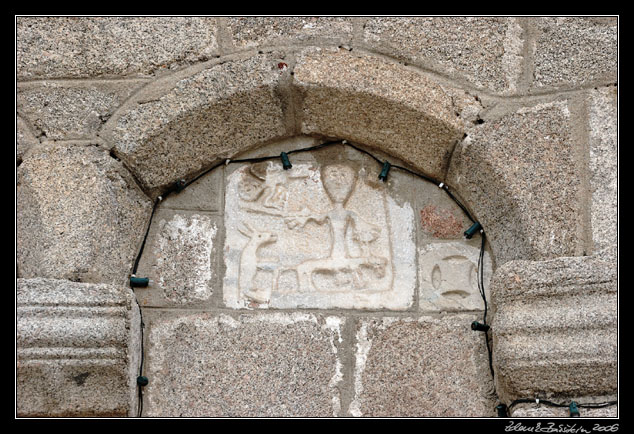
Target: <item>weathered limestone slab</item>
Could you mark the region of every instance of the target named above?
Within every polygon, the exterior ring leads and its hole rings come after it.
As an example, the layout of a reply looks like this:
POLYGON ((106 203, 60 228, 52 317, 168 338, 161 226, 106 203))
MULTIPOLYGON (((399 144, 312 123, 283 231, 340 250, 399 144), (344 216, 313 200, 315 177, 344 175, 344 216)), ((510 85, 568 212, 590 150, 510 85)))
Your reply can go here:
POLYGON ((572 124, 566 101, 556 101, 519 109, 470 129, 468 135, 455 149, 448 175, 447 182, 473 210, 473 214, 479 219, 491 243, 497 265, 515 259, 543 259, 581 254, 583 247, 581 240, 582 226, 580 164, 577 159, 571 134, 572 124))
POLYGON ((110 157, 107 152, 92 146, 55 146, 40 146, 31 150, 17 171, 17 208, 16 223, 18 276, 27 278, 36 277, 45 277, 97 283, 125 284, 144 234, 151 210, 152 203, 139 189, 130 175, 121 163, 110 157))
POLYGON ((339 352, 342 339, 343 318, 300 313, 243 315, 236 318, 208 313, 182 314, 150 311, 143 316, 149 329, 149 345, 145 372, 149 379, 149 384, 145 389, 144 417, 330 417, 340 415, 340 394, 338 387, 343 375, 339 352))
POLYGON ((301 105, 299 113, 302 133, 317 134, 345 139, 379 149, 391 154, 438 180, 444 176, 452 148, 463 135, 463 122, 455 112, 451 93, 426 76, 400 65, 375 56, 342 50, 311 47, 299 52, 294 72, 293 85, 301 95, 301 105))
POLYGON ((127 80, 125 81, 58 82, 51 81, 26 83, 18 85, 17 102, 18 111, 48 140, 66 140, 94 138, 101 127, 117 108, 139 87, 146 81, 140 80, 127 80))
POLYGON ((49 78, 142 75, 150 74, 172 67, 206 59, 218 52, 216 37, 216 18, 210 17, 16 17, 16 61, 18 79, 49 78))
POLYGON ((537 36, 531 47, 534 59, 534 81, 533 88, 537 90, 548 89, 554 87, 568 87, 600 83, 615 83, 617 79, 617 70, 618 50, 617 37, 618 33, 616 17, 541 17, 534 18, 537 31, 537 36))
POLYGON ((31 148, 39 144, 39 140, 35 137, 30 128, 23 119, 23 118, 17 115, 16 130, 16 161, 19 165, 22 161, 26 152, 31 148))
POLYGON ((274 45, 304 43, 308 42, 329 44, 349 42, 352 37, 353 27, 353 19, 348 17, 228 17, 227 22, 227 27, 231 35, 233 45, 240 48, 274 45))
MULTIPOLYGON (((465 310, 484 310, 484 302, 478 287, 478 268, 480 249, 465 242, 454 242, 445 243, 432 243, 419 247, 419 288, 420 298, 419 305, 421 310, 430 311, 465 310)), ((483 281, 486 295, 489 300, 489 283, 492 266, 489 255, 485 250, 483 261, 484 270, 483 281)))
POLYGON ((471 84, 494 92, 506 94, 515 92, 522 69, 522 52, 525 36, 516 18, 506 17, 371 17, 364 25, 363 41, 374 49, 382 53, 419 66, 436 70, 453 78, 466 80, 471 84))
POLYGON ((227 177, 225 205, 225 242, 224 255, 226 270, 223 287, 224 303, 230 307, 312 308, 405 309, 412 305, 416 280, 415 257, 415 224, 410 203, 398 204, 390 195, 385 184, 378 180, 378 165, 374 162, 372 169, 355 160, 332 160, 331 164, 296 163, 288 171, 276 160, 241 166, 227 177))
POLYGON ((354 380, 355 395, 349 409, 350 415, 357 417, 493 417, 495 404, 492 381, 489 369, 484 335, 470 330, 470 322, 480 319, 473 315, 461 315, 435 317, 363 319, 357 327, 357 344, 354 380))
MULTIPOLYGON (((532 403, 530 404, 521 403, 513 407, 509 413, 509 417, 520 418, 565 418, 570 417, 570 411, 568 407, 556 407, 532 403)), ((606 407, 596 408, 578 408, 580 418, 613 418, 618 416, 618 405, 611 405, 606 407)), ((596 398, 597 403, 601 403, 613 401, 615 399, 601 398, 596 398)), ((606 427, 612 425, 608 419, 602 423, 606 427)), ((597 405, 591 402, 585 403, 582 404, 597 405)), ((575 401, 578 405, 581 402, 575 401)), ((565 402, 567 404, 570 400, 565 402)))
POLYGON ((219 250, 216 239, 220 223, 219 218, 204 212, 166 209, 160 206, 155 213, 141 260, 136 275, 150 278, 150 284, 145 288, 137 288, 135 292, 141 306, 187 305, 194 303, 198 306, 208 301, 213 293, 213 284, 217 278, 217 266, 219 250))
POLYGON ((539 262, 512 261, 497 269, 491 283, 491 303, 494 308, 492 328, 494 363, 498 393, 503 402, 510 402, 517 398, 531 398, 539 396, 545 399, 552 396, 595 396, 615 394, 617 390, 617 281, 616 264, 593 257, 562 258, 539 262))
POLYGON ((116 152, 134 173, 150 194, 158 195, 161 189, 180 179, 197 174, 221 159, 268 141, 289 135, 285 122, 279 84, 289 73, 278 69, 278 59, 273 55, 257 55, 250 58, 233 60, 195 68, 155 82, 141 91, 107 123, 102 136, 112 143, 116 152))
POLYGON ((137 408, 136 383, 140 359, 140 326, 139 309, 131 291, 127 288, 102 284, 89 284, 49 279, 17 279, 16 305, 17 415, 21 417, 37 417, 76 416, 123 417, 136 415, 137 408))
POLYGON ((617 226, 618 208, 618 127, 617 122, 618 92, 617 87, 610 86, 596 90, 590 92, 589 102, 590 146, 590 184, 592 191, 592 204, 591 213, 592 235, 595 252, 612 249, 616 249, 618 238, 617 226))

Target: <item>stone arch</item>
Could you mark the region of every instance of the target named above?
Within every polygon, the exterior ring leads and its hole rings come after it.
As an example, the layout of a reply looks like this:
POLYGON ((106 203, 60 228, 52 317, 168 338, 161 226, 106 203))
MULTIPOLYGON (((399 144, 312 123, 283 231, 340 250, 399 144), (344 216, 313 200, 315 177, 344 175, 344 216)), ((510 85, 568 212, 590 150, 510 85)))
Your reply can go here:
POLYGON ((444 179, 452 149, 463 134, 463 122, 455 114, 454 96, 449 89, 428 78, 401 65, 370 55, 354 55, 345 50, 330 50, 311 48, 298 53, 294 70, 286 69, 285 63, 271 54, 234 57, 197 66, 152 83, 134 96, 108 122, 100 135, 107 140, 150 195, 154 195, 178 179, 189 176, 210 166, 215 162, 272 141, 300 134, 305 134, 344 139, 364 144, 396 156, 436 179, 444 179))
MULTIPOLYGON (((532 191, 529 195, 517 195, 511 189, 522 180, 505 179, 505 160, 492 160, 488 152, 468 156, 471 164, 464 164, 466 153, 460 145, 475 113, 482 108, 475 98, 428 75, 398 63, 371 54, 338 49, 310 47, 293 54, 265 53, 234 55, 197 65, 151 83, 136 94, 109 119, 100 134, 110 145, 150 196, 155 198, 178 180, 191 178, 217 163, 247 150, 295 135, 308 135, 349 140, 397 157, 418 171, 447 184, 467 201, 466 205, 487 226, 494 253, 500 253, 498 264, 514 259, 539 259, 557 254, 571 254, 568 237, 559 244, 559 249, 543 252, 529 230, 532 217, 521 213, 522 202, 537 199, 532 191), (472 192, 475 182, 483 183, 487 183, 484 194, 496 196, 494 208, 489 201, 482 205, 472 192), (449 170, 455 148, 459 150, 461 166, 449 170), (487 218, 493 208, 501 211, 487 218), (482 177, 474 176, 473 171, 481 173, 482 177)), ((565 225, 561 223, 546 230, 555 232, 565 225)))

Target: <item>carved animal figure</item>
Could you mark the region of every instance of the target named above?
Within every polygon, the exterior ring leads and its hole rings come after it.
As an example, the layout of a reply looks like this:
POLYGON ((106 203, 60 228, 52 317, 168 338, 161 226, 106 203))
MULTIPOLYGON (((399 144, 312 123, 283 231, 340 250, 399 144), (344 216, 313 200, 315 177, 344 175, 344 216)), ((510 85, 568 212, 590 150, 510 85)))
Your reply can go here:
POLYGON ((264 261, 260 261, 257 255, 257 250, 263 245, 277 241, 277 236, 270 232, 257 230, 245 222, 237 228, 241 233, 250 239, 241 254, 238 281, 239 294, 238 295, 239 299, 244 295, 259 303, 263 303, 269 301, 272 288, 267 288, 263 290, 258 290, 253 288, 254 279, 258 270, 269 270, 273 271, 273 287, 277 287, 277 281, 279 274, 279 268, 276 259, 267 259, 264 261))

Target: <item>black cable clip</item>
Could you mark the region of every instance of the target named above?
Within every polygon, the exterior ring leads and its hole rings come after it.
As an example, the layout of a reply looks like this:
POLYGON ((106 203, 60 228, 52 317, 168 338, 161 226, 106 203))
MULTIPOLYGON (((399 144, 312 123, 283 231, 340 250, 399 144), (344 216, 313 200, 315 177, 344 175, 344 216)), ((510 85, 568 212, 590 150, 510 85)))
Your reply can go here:
POLYGON ((497 411, 498 417, 508 417, 507 410, 507 406, 504 404, 500 404, 495 407, 497 411))
POLYGON ((186 186, 186 181, 183 179, 179 179, 174 185, 174 190, 178 193, 180 193, 186 186))
POLYGON ((383 165, 382 169, 378 177, 381 181, 385 182, 387 178, 389 170, 390 170, 391 166, 391 164, 387 161, 385 161, 383 165))
POLYGON ((292 168, 292 164, 291 164, 288 156, 287 153, 283 152, 282 151, 280 156, 282 161, 283 169, 286 170, 292 168))
POLYGON ((149 382, 148 378, 144 376, 138 376, 137 379, 137 384, 142 387, 146 386, 149 382))
POLYGON ((137 277, 133 275, 133 276, 130 277, 130 286, 133 287, 147 287, 149 283, 149 278, 145 277, 141 278, 142 277, 137 277))
POLYGON ((480 323, 476 321, 473 321, 471 324, 471 329, 475 331, 479 331, 486 332, 490 329, 490 326, 485 324, 480 323))
POLYGON ((573 401, 572 401, 569 407, 570 415, 570 417, 580 417, 580 414, 577 403, 573 401))
POLYGON ((482 228, 479 222, 475 222, 473 225, 464 232, 464 236, 468 239, 471 239, 475 233, 482 229, 482 228))

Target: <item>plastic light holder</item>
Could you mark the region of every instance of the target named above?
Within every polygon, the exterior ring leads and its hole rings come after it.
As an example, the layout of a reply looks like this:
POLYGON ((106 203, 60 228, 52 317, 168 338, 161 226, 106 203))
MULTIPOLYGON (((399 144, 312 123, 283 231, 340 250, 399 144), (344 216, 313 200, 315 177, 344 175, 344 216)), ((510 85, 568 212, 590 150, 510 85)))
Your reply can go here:
POLYGON ((186 181, 184 179, 180 179, 175 183, 174 188, 176 192, 180 192, 184 189, 186 185, 186 181))
POLYGON ((573 401, 572 401, 569 407, 570 413, 570 417, 580 417, 580 414, 577 403, 573 401))
POLYGON ((385 182, 387 178, 391 165, 388 161, 385 161, 383 165, 382 169, 378 177, 381 181, 385 182))
POLYGON ((288 153, 282 152, 280 156, 282 161, 283 169, 286 170, 292 168, 292 164, 291 164, 287 154, 288 153))
POLYGON ((482 228, 479 222, 475 222, 471 227, 464 232, 464 236, 468 239, 471 239, 475 233, 476 234, 479 230, 483 229, 482 228))
POLYGON ((137 384, 140 386, 146 386, 149 382, 148 378, 144 376, 138 376, 137 379, 137 384))
POLYGON ((496 406, 498 417, 508 417, 507 410, 507 406, 504 404, 500 404, 496 406))
POLYGON ((142 277, 137 277, 133 276, 131 277, 130 278, 130 286, 133 287, 147 287, 149 283, 149 278, 145 277, 141 278, 142 277))
POLYGON ((485 324, 480 323, 476 321, 473 321, 471 324, 471 329, 475 331, 481 331, 485 332, 489 330, 490 328, 490 326, 485 324))

